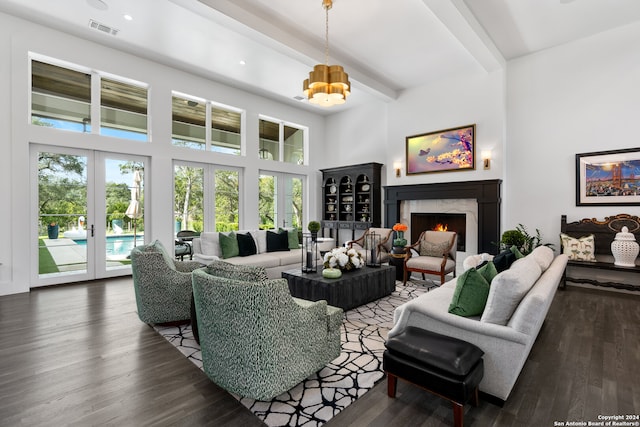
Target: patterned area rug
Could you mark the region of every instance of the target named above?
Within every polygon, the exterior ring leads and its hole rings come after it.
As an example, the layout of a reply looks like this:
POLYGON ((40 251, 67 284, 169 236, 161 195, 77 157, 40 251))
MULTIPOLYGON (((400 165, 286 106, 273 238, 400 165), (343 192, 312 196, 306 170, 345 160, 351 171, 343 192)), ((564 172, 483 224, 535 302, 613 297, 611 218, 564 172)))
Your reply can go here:
MULTIPOLYGON (((393 324, 393 312, 396 307, 426 292, 435 285, 432 281, 412 281, 405 286, 396 281, 396 290, 389 296, 346 312, 341 331, 342 354, 320 371, 309 377, 294 388, 270 401, 258 401, 234 395, 239 401, 269 426, 321 426, 369 390, 383 378, 382 359, 386 337, 393 324)), ((190 325, 173 327, 155 327, 158 332, 181 351, 190 360, 202 370, 202 359, 199 345, 194 340, 190 325)))

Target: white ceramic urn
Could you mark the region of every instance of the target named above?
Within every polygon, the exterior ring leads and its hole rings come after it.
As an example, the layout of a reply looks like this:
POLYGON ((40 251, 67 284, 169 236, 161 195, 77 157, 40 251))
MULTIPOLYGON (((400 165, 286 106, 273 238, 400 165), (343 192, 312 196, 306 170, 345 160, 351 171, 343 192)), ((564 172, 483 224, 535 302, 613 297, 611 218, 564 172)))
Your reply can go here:
POLYGON ((634 235, 628 231, 628 227, 624 226, 618 234, 617 232, 615 239, 611 244, 611 251, 615 260, 614 264, 618 266, 632 267, 635 266, 635 261, 640 251, 639 243, 637 243, 634 235))

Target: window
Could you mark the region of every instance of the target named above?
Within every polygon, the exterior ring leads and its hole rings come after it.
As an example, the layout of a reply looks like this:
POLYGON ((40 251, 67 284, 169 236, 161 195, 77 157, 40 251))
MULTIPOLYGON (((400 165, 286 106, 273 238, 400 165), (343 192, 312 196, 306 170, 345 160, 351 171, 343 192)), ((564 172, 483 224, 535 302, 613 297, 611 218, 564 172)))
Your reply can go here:
POLYGON ((220 231, 239 230, 239 200, 240 192, 239 179, 240 175, 238 170, 234 170, 227 167, 214 165, 201 165, 181 163, 174 166, 174 194, 175 206, 174 211, 176 222, 176 232, 181 229, 199 231, 211 230, 220 231))
POLYGON ((174 94, 172 104, 172 134, 173 145, 202 150, 206 150, 208 142, 211 151, 235 155, 241 155, 241 129, 242 113, 237 110, 185 95, 174 94), (206 129, 206 122, 210 123, 209 129, 206 129), (209 137, 206 136, 209 131, 209 137))
POLYGON ((122 79, 102 77, 96 72, 80 71, 32 59, 31 65, 32 80, 31 101, 31 124, 87 133, 98 132, 91 126, 96 118, 92 116, 92 84, 99 84, 100 90, 99 112, 94 111, 100 123, 99 132, 104 135, 146 141, 148 133, 147 115, 148 103, 148 90, 144 83, 129 83, 122 79))
POLYGON ((305 133, 303 128, 302 128, 265 118, 259 119, 259 157, 262 159, 273 160, 302 165, 304 162, 304 155, 305 133))
POLYGON ((31 120, 33 124, 78 132, 91 132, 91 74, 40 62, 32 59, 31 120))
POLYGON ((205 126, 206 120, 206 103, 173 95, 172 100, 172 140, 174 145, 186 147, 194 149, 205 150, 206 148, 205 126))
POLYGON ((104 135, 139 140, 147 140, 147 129, 148 89, 142 85, 133 84, 106 78, 101 78, 100 105, 100 133, 104 135))

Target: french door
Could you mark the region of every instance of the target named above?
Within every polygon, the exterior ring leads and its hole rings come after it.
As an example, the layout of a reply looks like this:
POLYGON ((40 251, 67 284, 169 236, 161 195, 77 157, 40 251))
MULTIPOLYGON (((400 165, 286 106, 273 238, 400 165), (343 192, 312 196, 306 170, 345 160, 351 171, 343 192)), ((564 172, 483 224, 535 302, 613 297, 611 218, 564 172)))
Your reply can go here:
POLYGON ((130 254, 132 247, 145 243, 144 192, 144 181, 146 158, 98 151, 72 149, 39 145, 32 145, 31 150, 32 175, 33 225, 31 234, 36 256, 31 257, 32 286, 39 286, 95 279, 130 274, 130 254))
POLYGON ((303 214, 303 201, 304 177, 291 174, 273 172, 261 171, 259 178, 259 210, 260 220, 259 227, 265 229, 284 227, 293 227, 301 229, 304 223, 303 214))

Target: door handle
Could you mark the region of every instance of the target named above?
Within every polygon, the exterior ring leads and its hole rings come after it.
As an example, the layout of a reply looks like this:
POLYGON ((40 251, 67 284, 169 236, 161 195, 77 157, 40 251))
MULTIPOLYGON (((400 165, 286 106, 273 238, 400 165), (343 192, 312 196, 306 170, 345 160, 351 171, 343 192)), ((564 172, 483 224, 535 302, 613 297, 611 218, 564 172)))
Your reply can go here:
POLYGON ((91 237, 94 237, 94 226, 92 223, 91 228, 91 237))

